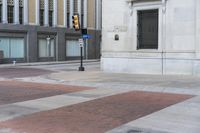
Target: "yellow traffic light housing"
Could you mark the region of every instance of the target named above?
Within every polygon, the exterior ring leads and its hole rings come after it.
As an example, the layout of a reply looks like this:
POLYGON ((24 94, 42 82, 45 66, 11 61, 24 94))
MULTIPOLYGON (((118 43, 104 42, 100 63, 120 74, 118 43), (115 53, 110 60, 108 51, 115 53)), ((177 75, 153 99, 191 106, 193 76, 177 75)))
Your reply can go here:
POLYGON ((78 15, 74 15, 72 16, 73 22, 73 26, 76 31, 79 31, 80 30, 80 26, 79 17, 78 15))

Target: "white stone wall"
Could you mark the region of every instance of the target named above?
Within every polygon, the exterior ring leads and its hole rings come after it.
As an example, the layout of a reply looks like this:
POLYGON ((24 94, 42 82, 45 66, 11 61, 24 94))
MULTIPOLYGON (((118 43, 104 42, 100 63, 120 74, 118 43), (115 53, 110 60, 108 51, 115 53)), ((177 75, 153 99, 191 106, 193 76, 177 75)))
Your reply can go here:
POLYGON ((146 2, 134 4, 131 8, 125 0, 103 0, 103 8, 102 49, 102 70, 110 72, 122 72, 140 74, 175 74, 196 75, 200 75, 200 0, 167 0, 166 4, 160 0, 152 2, 146 2), (147 9, 159 9, 159 46, 158 50, 137 50, 137 10, 145 10, 147 9), (119 34, 119 41, 115 41, 114 38, 115 34, 119 34))

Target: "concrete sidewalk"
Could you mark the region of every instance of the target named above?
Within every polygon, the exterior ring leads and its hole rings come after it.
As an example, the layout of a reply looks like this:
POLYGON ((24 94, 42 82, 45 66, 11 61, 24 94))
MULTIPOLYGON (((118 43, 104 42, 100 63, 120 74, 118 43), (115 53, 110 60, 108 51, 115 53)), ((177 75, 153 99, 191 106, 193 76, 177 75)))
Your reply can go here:
MULTIPOLYGON (((22 108, 32 111, 38 111, 38 113, 31 114, 7 121, 3 122, 0 122, 0 133, 2 129, 3 130, 10 129, 16 133, 103 133, 133 120, 137 119, 175 104, 184 101, 193 97, 189 95, 182 95, 162 93, 153 93, 137 91, 128 91, 126 94, 124 90, 105 89, 107 90, 90 90, 83 92, 76 93, 57 96, 32 101, 28 101, 21 103, 13 104, 17 107, 21 107, 21 112, 23 112, 22 108), (108 98, 108 94, 111 95, 108 98)), ((25 110, 24 113, 26 112, 31 113, 25 110)))
POLYGON ((112 130, 107 132, 108 133, 199 133, 200 131, 200 112, 199 114, 200 106, 200 96, 197 97, 178 104, 174 105, 162 110, 149 115, 134 121, 128 123, 124 125, 112 130))
POLYGON ((43 98, 27 101, 14 103, 10 104, 2 105, 0 105, 0 122, 12 119, 18 117, 26 115, 31 114, 38 112, 56 109, 62 107, 64 107, 88 101, 114 95, 123 93, 131 91, 131 89, 122 89, 124 90, 119 89, 115 90, 111 89, 95 89, 93 90, 89 90, 78 92, 60 95, 43 98))
POLYGON ((73 93, 62 95, 41 99, 36 99, 36 100, 10 104, 5 107, 1 106, 2 113, 0 122, 17 117, 42 111, 50 110, 62 107, 93 100, 126 92, 134 91, 155 92, 167 93, 184 94, 195 95, 195 97, 183 102, 169 107, 149 115, 133 121, 129 122, 114 129, 107 133, 135 133, 139 132, 144 133, 200 133, 200 117, 199 113, 200 107, 200 77, 180 76, 170 76, 148 75, 135 75, 129 74, 109 73, 105 73, 99 70, 87 70, 84 72, 72 71, 68 71, 56 69, 57 71, 53 73, 47 75, 43 75, 35 77, 15 78, 12 80, 20 80, 30 82, 43 83, 47 83, 51 84, 53 83, 60 84, 82 86, 95 87, 98 89, 73 93), (15 112, 12 115, 7 111, 15 112), (20 110, 24 108, 24 111, 20 110))
POLYGON ((73 74, 69 72, 57 73, 52 74, 47 78, 59 81, 61 81, 66 84, 72 84, 70 85, 76 84, 86 86, 91 86, 101 88, 111 88, 115 90, 118 89, 130 89, 134 90, 155 92, 170 93, 182 94, 199 95, 192 99, 182 103, 175 105, 154 113, 145 117, 139 119, 128 123, 115 129, 108 132, 109 133, 133 133, 137 132, 146 133, 200 133, 200 116, 199 112, 200 108, 200 77, 182 76, 170 76, 148 75, 139 75, 108 73, 104 73, 100 71, 94 71, 92 72, 82 72, 84 73, 74 72, 73 74))
POLYGON ((200 95, 200 77, 184 76, 171 76, 149 75, 134 75, 130 74, 110 73, 105 73, 101 71, 87 71, 83 72, 73 71, 63 71, 61 72, 53 73, 49 75, 33 78, 27 79, 29 78, 22 78, 18 80, 20 80, 36 82, 56 82, 64 84, 71 85, 88 86, 102 88, 122 89, 129 88, 136 90, 148 91, 157 92, 163 92, 176 93, 183 94, 200 95))

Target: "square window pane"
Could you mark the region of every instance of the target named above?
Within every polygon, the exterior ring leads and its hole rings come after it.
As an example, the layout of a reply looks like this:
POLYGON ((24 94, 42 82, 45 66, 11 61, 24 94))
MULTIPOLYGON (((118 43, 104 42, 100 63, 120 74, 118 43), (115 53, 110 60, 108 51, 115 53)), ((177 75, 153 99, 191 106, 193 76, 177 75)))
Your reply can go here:
POLYGON ((54 39, 52 39, 50 43, 50 57, 54 57, 54 52, 55 54, 54 47, 54 39))
POLYGON ((66 56, 71 57, 81 56, 80 55, 80 49, 79 42, 76 40, 74 40, 70 41, 72 40, 66 42, 66 56))
POLYGON ((39 57, 48 57, 47 43, 46 39, 39 39, 39 57))
POLYGON ((22 38, 11 38, 10 41, 10 53, 11 51, 10 56, 12 58, 24 58, 24 39, 22 38))
POLYGON ((9 58, 9 38, 0 38, 0 50, 4 50, 3 51, 4 58, 9 58))
POLYGON ((45 39, 39 39, 39 57, 54 57, 55 56, 54 43, 54 39, 51 39, 50 44, 47 44, 47 40, 45 39))

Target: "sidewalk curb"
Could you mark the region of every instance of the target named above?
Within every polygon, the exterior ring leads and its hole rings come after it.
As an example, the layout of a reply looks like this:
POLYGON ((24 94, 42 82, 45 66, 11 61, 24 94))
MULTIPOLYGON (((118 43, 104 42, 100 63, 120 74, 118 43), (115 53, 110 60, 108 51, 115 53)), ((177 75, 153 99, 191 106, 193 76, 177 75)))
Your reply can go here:
MULTIPOLYGON (((0 68, 9 67, 24 66, 34 66, 45 65, 49 65, 64 64, 72 64, 76 63, 74 64, 79 63, 81 62, 78 60, 74 60, 76 61, 62 61, 48 62, 40 62, 26 63, 16 63, 15 65, 13 64, 0 64, 0 68)), ((96 62, 100 62, 100 59, 95 59, 93 60, 83 60, 83 63, 89 63, 96 62)))

